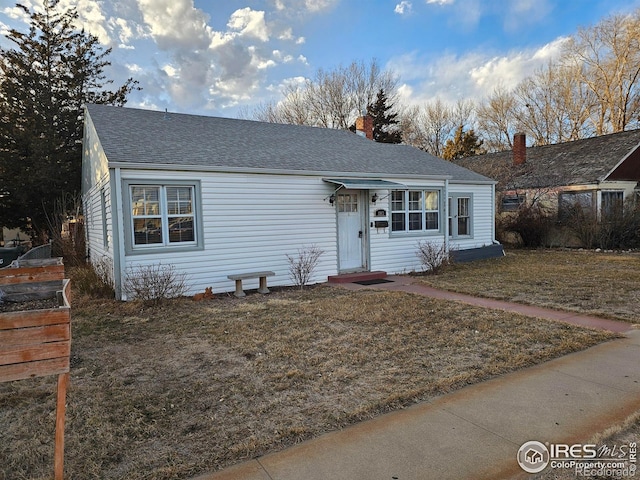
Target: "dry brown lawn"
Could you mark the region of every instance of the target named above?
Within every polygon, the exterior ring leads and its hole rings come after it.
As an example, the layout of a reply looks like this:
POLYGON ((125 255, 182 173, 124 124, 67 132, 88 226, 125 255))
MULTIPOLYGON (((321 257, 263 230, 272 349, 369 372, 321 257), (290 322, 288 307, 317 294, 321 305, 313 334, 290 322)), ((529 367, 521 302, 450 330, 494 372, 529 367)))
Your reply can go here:
POLYGON ((436 287, 474 295, 568 310, 636 323, 640 323, 640 252, 624 252, 620 253, 577 250, 542 250, 509 250, 503 258, 453 265, 440 275, 420 277, 423 282, 436 287))
MULTIPOLYGON (((496 376, 611 339, 612 335, 548 321, 397 292, 353 291, 323 285, 303 291, 283 289, 266 296, 254 294, 240 300, 226 295, 202 303, 183 298, 152 308, 137 304, 75 297, 73 308, 72 382, 68 393, 65 468, 68 479, 185 479, 292 445, 296 442, 496 376)), ((51 377, 0 384, 0 479, 42 479, 52 477, 55 379, 51 377)), ((575 277, 594 274, 586 259, 574 269, 575 277)), ((493 277, 501 262, 485 263, 484 279, 493 277)), ((540 257, 517 253, 516 258, 533 260, 540 257)))

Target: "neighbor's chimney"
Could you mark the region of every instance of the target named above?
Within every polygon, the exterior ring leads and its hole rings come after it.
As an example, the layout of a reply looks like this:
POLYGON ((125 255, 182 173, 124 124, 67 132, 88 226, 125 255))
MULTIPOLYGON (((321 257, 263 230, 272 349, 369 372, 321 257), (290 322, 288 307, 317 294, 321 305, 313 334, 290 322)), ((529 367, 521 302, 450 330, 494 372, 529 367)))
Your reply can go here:
POLYGON ((514 134, 513 145, 513 166, 524 165, 526 162, 526 134, 521 132, 514 134))
POLYGON ((365 137, 373 141, 373 117, 365 114, 366 115, 356 118, 356 133, 365 137))

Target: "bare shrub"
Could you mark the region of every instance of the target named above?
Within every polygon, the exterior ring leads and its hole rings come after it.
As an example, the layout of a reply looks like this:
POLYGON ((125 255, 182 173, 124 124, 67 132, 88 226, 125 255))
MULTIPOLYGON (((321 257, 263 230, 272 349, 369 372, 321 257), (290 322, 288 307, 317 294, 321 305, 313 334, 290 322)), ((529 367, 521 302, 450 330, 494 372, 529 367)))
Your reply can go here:
POLYGON ((588 248, 614 249, 635 248, 640 247, 640 207, 629 204, 622 209, 599 220, 592 211, 585 211, 578 206, 569 211, 564 220, 565 225, 576 235, 583 247, 588 248))
POLYGON ((115 294, 111 263, 106 257, 92 264, 85 264, 69 268, 69 274, 72 281, 72 287, 75 292, 95 298, 114 298, 115 294))
POLYGON ((303 247, 298 250, 297 256, 292 256, 286 255, 289 263, 289 271, 290 277, 294 284, 301 289, 309 282, 317 266, 320 256, 325 252, 315 245, 308 247, 303 247))
POLYGON ((547 244, 553 227, 555 223, 554 219, 549 211, 537 203, 521 205, 517 211, 503 218, 499 227, 503 234, 506 232, 514 232, 519 236, 523 246, 529 248, 536 248, 547 244))
POLYGON ((640 246, 640 206, 629 202, 618 209, 614 213, 604 217, 600 223, 598 231, 598 246, 603 249, 614 249, 637 248, 640 246))
POLYGON ((424 241, 421 241, 417 243, 418 249, 416 254, 422 264, 424 272, 432 274, 438 274, 447 266, 453 263, 450 249, 448 247, 445 243, 424 241))
POLYGON ((585 248, 591 248, 596 246, 598 234, 598 223, 596 215, 593 211, 584 209, 579 205, 573 205, 567 209, 561 219, 562 223, 571 231, 573 232, 579 241, 581 246, 585 248))
POLYGON ((142 265, 138 264, 127 269, 126 279, 124 285, 124 291, 127 297, 148 303, 155 304, 159 303, 166 299, 176 298, 185 295, 187 288, 187 274, 177 272, 174 265, 164 265, 160 264, 142 265))

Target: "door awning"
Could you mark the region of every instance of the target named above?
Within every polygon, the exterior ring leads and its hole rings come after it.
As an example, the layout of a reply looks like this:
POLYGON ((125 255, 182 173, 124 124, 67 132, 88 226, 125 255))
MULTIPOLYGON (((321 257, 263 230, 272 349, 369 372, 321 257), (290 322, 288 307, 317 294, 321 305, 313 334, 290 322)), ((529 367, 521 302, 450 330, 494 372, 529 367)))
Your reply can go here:
POLYGON ((322 180, 326 182, 331 183, 338 186, 338 188, 342 187, 346 189, 361 190, 366 190, 370 189, 373 190, 377 189, 398 190, 406 190, 409 188, 405 185, 400 183, 379 179, 345 179, 323 178, 322 180))

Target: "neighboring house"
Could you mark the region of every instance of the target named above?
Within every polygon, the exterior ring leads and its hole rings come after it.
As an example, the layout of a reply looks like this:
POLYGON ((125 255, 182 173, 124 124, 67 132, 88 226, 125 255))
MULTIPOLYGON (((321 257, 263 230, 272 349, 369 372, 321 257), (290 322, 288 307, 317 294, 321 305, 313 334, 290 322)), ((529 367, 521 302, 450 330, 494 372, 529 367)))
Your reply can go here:
POLYGON ((531 205, 535 201, 542 202, 562 219, 573 207, 580 206, 586 212, 592 212, 599 218, 618 211, 625 201, 637 204, 640 199, 640 130, 634 130, 558 144, 527 148, 525 134, 515 134, 513 150, 454 160, 459 165, 496 179, 498 183, 497 187, 498 213, 516 211, 521 204, 531 205))
POLYGON ((31 241, 30 236, 18 228, 10 229, 6 227, 2 227, 0 230, 0 247, 10 247, 23 246, 30 247, 31 241))
MULTIPOLYGON (((300 249, 316 246, 323 251, 310 283, 325 282, 327 277, 348 272, 383 271, 397 273, 420 270, 416 245, 422 240, 437 242, 471 258, 502 255, 502 248, 495 240, 494 182, 488 178, 408 146, 377 143, 347 131, 95 105, 86 106, 83 153, 83 197, 88 251, 91 261, 106 263, 112 271, 118 297, 127 298, 123 288, 127 273, 139 265, 174 265, 177 271, 188 273, 188 293, 200 292, 211 285, 214 292, 233 291, 233 282, 226 277, 231 274, 270 270, 276 273, 268 282, 275 286, 291 285, 287 255, 295 257, 300 249)), ((246 288, 256 288, 258 281, 246 281, 246 288)))

